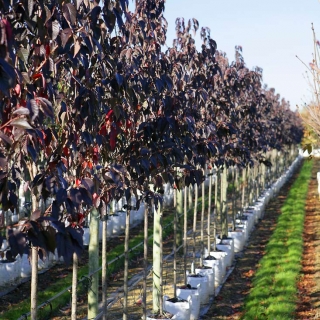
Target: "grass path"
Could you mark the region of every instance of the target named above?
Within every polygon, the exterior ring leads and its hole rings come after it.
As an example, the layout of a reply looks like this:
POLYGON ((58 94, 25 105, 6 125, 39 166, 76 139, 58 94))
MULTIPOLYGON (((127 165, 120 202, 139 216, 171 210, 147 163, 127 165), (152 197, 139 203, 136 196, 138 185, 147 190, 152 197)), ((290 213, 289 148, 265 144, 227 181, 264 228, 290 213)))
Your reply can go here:
POLYGON ((281 214, 279 217, 277 225, 266 247, 265 254, 260 261, 260 264, 253 280, 253 286, 245 302, 243 319, 275 319, 280 320, 293 319, 295 309, 297 300, 297 281, 301 268, 301 260, 303 248, 303 231, 305 211, 305 205, 309 182, 311 175, 312 161, 305 161, 298 177, 290 189, 288 196, 281 209, 281 214))

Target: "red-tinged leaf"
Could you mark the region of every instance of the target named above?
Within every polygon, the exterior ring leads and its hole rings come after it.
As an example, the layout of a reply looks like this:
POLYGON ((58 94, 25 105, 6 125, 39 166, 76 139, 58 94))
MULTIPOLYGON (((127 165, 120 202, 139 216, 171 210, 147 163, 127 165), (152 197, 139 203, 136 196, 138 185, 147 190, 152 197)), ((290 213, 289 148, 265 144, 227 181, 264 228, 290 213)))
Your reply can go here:
POLYGON ((115 149, 116 145, 116 140, 117 132, 115 128, 112 128, 110 134, 110 147, 112 151, 115 149))
POLYGON ((30 77, 35 80, 41 77, 43 75, 40 73, 35 73, 37 74, 34 74, 30 77))
POLYGON ((17 109, 12 113, 15 115, 29 115, 30 113, 29 109, 24 107, 21 107, 17 109))
POLYGON ((15 93, 19 96, 21 92, 21 89, 20 84, 16 84, 15 88, 14 89, 15 93))
POLYGON ((64 18, 65 18, 70 26, 71 26, 75 25, 76 21, 76 18, 77 12, 75 8, 71 3, 66 3, 68 4, 64 4, 62 8, 64 18))
POLYGON ((50 45, 46 45, 45 48, 45 52, 46 56, 49 56, 50 55, 50 51, 51 51, 50 45))
POLYGON ((0 132, 0 138, 6 143, 10 146, 12 145, 13 141, 13 140, 4 133, 1 131, 0 132))
POLYGON ((33 129, 33 127, 29 124, 27 120, 23 118, 18 118, 14 119, 14 120, 10 122, 10 126, 11 125, 18 128, 25 129, 33 129))
POLYGON ((113 110, 109 110, 105 118, 107 120, 109 120, 113 113, 114 113, 113 110))
POLYGON ((62 29, 60 36, 62 44, 63 49, 64 48, 69 39, 72 35, 72 29, 68 28, 67 28, 63 30, 62 29))
POLYGON ((105 136, 107 133, 106 129, 106 125, 104 124, 101 128, 99 132, 99 134, 105 136))

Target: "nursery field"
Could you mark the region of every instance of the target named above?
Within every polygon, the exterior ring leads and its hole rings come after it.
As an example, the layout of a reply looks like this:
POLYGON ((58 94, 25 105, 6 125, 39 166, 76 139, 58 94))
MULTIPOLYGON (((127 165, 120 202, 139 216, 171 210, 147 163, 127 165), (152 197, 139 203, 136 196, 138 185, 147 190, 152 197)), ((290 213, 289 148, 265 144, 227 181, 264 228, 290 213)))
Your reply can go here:
MULTIPOLYGON (((318 319, 320 312, 319 296, 320 260, 319 256, 320 240, 320 213, 317 174, 320 169, 320 160, 315 159, 311 161, 305 160, 295 173, 268 204, 265 209, 263 219, 256 224, 243 251, 237 253, 231 266, 227 268, 227 274, 222 285, 216 288, 216 296, 211 298, 202 308, 200 319, 302 319, 318 319), (275 258, 274 254, 285 253, 285 258, 275 258), (269 308, 268 304, 281 306, 276 310, 269 308), (279 280, 279 275, 283 270, 286 277, 279 280), (281 269, 286 265, 290 268, 290 273, 281 269), (305 215, 304 229, 302 223, 305 215), (278 295, 280 300, 276 301, 278 295)), ((129 319, 140 319, 142 312, 142 282, 143 260, 142 255, 137 254, 135 258, 131 260, 129 275, 132 285, 128 298, 129 319)), ((108 283, 109 306, 107 319, 121 319, 123 312, 123 274, 122 263, 112 274, 108 283)), ((164 233, 163 254, 163 294, 169 296, 173 295, 173 233, 169 230, 164 233)), ((8 294, 1 297, 1 311, 0 318, 6 319, 6 311, 17 306, 29 297, 30 285, 27 281, 8 294)), ((39 291, 48 289, 56 282, 71 275, 73 269, 60 266, 56 266, 45 273, 39 276, 39 291)), ((49 306, 38 313, 41 318, 60 320, 70 318, 71 305, 68 303, 60 306, 54 313, 48 313, 49 306)), ((87 310, 86 289, 82 295, 79 291, 78 300, 78 319, 85 319, 87 310)), ((184 257, 181 250, 177 256, 177 284, 183 283, 183 263, 184 257)), ((152 272, 150 271, 147 281, 148 309, 152 309, 152 272)), ((122 241, 120 237, 109 242, 109 248, 110 252, 122 241)), ((139 235, 139 231, 142 227, 138 227, 131 231, 131 240, 139 235)), ((84 255, 79 262, 79 266, 84 266, 88 259, 84 255)), ((149 247, 149 265, 152 265, 152 247, 149 247)), ((186 255, 191 258, 193 249, 190 245, 186 255)), ((165 216, 169 221, 171 212, 167 209, 165 216)), ((189 233, 187 243, 192 243, 193 239, 189 233)), ((200 235, 197 235, 196 243, 200 244, 200 235)), ((192 224, 190 216, 188 226, 189 230, 192 224)), ((195 251, 199 252, 201 249, 198 244, 195 251)), ((200 219, 200 210, 198 210, 198 224, 200 219)))

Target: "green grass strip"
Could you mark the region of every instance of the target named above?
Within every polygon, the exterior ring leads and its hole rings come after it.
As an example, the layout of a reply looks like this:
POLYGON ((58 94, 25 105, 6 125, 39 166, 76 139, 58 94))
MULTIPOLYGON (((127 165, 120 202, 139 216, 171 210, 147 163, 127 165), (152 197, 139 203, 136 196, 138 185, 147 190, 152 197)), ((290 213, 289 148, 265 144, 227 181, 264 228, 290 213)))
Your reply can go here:
MULTIPOLYGON (((72 279, 72 272, 62 279, 57 279, 57 281, 49 286, 45 291, 38 292, 38 305, 39 305, 56 295, 64 289, 71 285, 72 279)), ((71 295, 68 291, 51 302, 51 306, 49 305, 39 310, 38 311, 38 319, 48 319, 51 313, 56 311, 70 302, 71 295)), ((17 319, 30 311, 30 300, 29 298, 0 315, 0 319, 4 319, 8 320, 17 319)), ((173 233, 173 213, 171 213, 163 218, 163 237, 164 239, 173 233)), ((120 256, 124 251, 124 244, 122 243, 117 246, 108 253, 107 259, 110 261, 120 256)), ((124 259, 123 257, 114 263, 108 266, 108 275, 123 268, 124 259)), ((132 248, 142 242, 144 238, 143 230, 141 232, 129 241, 129 248, 132 248)), ((78 279, 88 276, 88 266, 83 266, 78 269, 78 279)), ((129 260, 143 253, 143 245, 142 245, 132 252, 129 253, 129 260)), ((85 281, 78 285, 78 289, 79 293, 87 292, 89 284, 89 281, 85 281)), ((148 233, 150 237, 153 233, 153 223, 150 223, 148 233)), ((193 215, 193 209, 188 211, 188 219, 193 215)), ((201 198, 199 196, 197 206, 201 208, 201 198)), ((153 240, 149 239, 148 245, 151 246, 153 240)), ((208 202, 206 198, 206 209, 208 202)), ((100 266, 101 264, 101 257, 100 259, 100 266)), ((173 212, 174 209, 170 210, 173 212)))
POLYGON ((260 265, 253 280, 253 286, 245 302, 244 309, 245 313, 242 319, 265 319, 280 320, 293 319, 297 300, 297 282, 301 268, 301 261, 303 249, 303 234, 306 200, 313 162, 311 161, 305 161, 298 177, 292 186, 290 190, 287 198, 281 209, 281 214, 278 219, 277 226, 266 247, 266 253, 260 262, 260 265))

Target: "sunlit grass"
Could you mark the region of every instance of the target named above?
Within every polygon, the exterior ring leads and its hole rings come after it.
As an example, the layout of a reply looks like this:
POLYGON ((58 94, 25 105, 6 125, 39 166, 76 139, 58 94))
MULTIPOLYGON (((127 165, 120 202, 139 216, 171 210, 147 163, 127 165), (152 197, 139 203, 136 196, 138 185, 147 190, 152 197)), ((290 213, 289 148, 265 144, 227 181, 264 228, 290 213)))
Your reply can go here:
POLYGON ((301 267, 301 260, 303 249, 303 228, 305 212, 305 205, 309 182, 311 175, 312 161, 305 161, 297 179, 291 188, 287 198, 281 210, 281 214, 279 217, 276 228, 266 247, 266 253, 260 262, 260 266, 253 280, 253 287, 245 302, 244 308, 245 312, 243 319, 273 319, 280 320, 293 319, 293 314, 295 310, 297 299, 297 281, 301 267))

